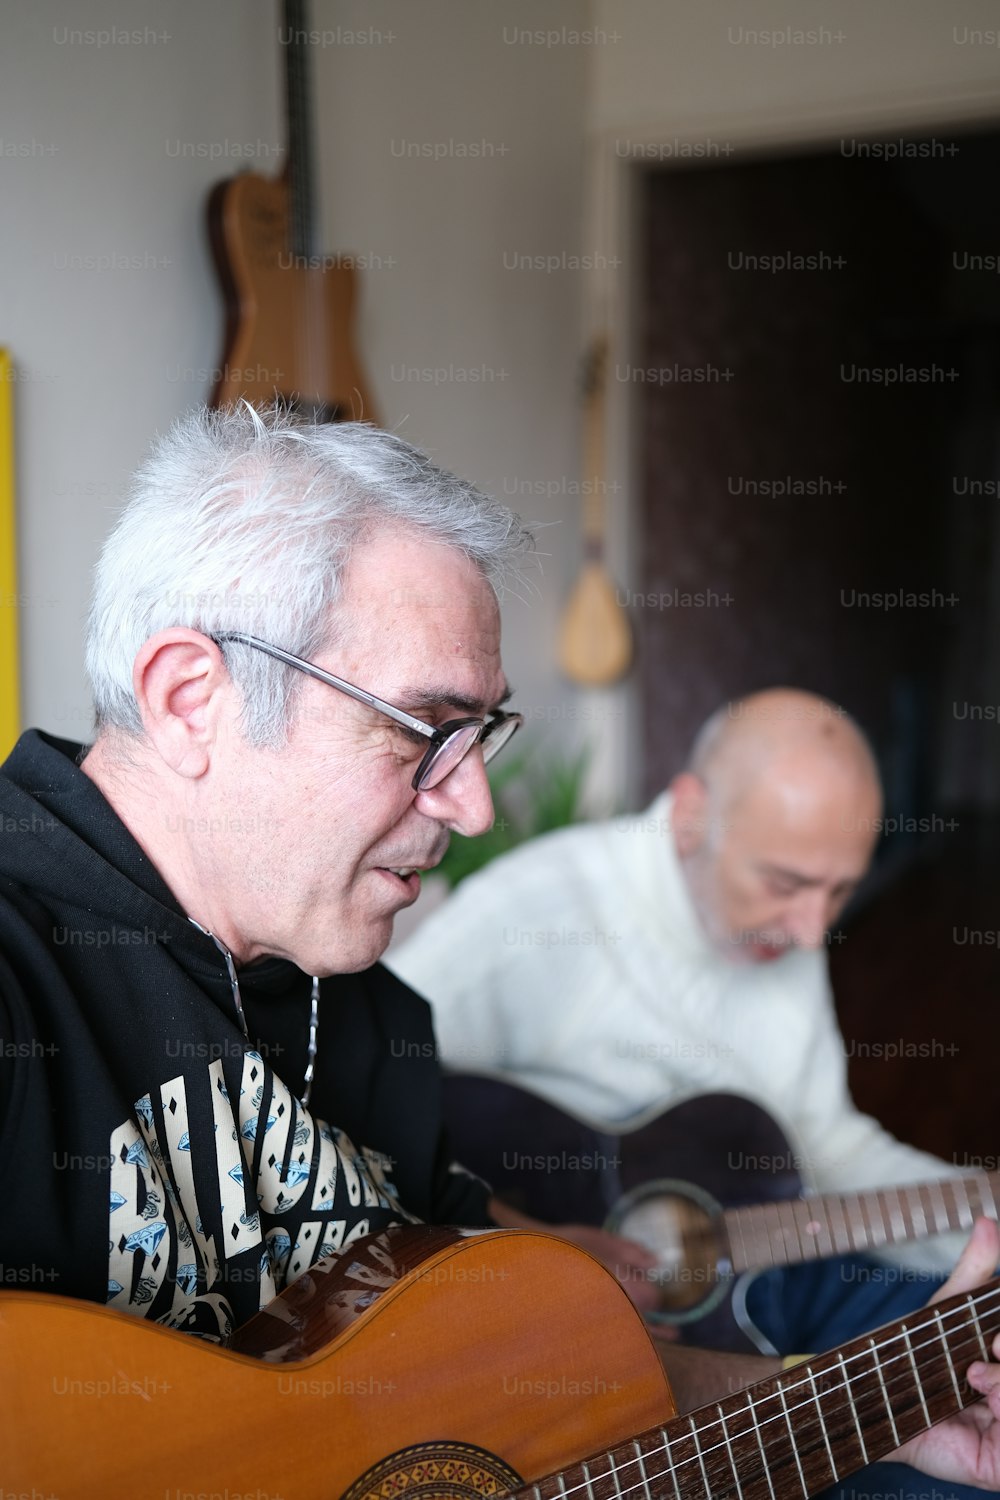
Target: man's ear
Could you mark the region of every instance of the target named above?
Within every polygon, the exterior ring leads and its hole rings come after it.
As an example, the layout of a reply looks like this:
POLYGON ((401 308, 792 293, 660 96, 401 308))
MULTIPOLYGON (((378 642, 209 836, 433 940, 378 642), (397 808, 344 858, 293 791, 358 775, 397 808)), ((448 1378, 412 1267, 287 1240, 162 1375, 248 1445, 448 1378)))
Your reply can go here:
POLYGON ((707 814, 708 790, 699 777, 690 772, 682 772, 673 779, 669 788, 673 799, 672 812, 672 823, 675 845, 678 855, 683 858, 696 853, 703 843, 707 829, 707 814))
POLYGON ((222 703, 231 683, 220 649, 209 637, 190 629, 178 627, 156 633, 143 645, 133 665, 133 687, 146 736, 166 765, 184 777, 197 778, 207 770, 218 728, 222 703))

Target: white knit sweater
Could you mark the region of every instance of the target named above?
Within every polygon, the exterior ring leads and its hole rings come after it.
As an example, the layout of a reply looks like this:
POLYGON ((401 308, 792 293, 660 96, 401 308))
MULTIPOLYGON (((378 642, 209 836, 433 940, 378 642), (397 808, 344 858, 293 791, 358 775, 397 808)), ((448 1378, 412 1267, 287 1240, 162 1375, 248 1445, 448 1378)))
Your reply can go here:
MULTIPOLYGON (((689 898, 670 829, 670 798, 664 793, 644 814, 570 828, 530 842, 469 879, 386 961, 402 978, 431 1001, 442 1062, 453 1070, 501 1074, 588 1121, 608 1127, 653 1114, 694 1093, 739 1092, 765 1106, 788 1134, 804 1179, 818 1190, 850 1190, 953 1175, 956 1169, 897 1140, 854 1106, 847 1089, 845 1048, 834 1014, 825 954, 796 950, 768 964, 735 965, 709 946, 689 898)), ((886 1257, 920 1269, 945 1269, 953 1263, 963 1238, 951 1235, 884 1252, 886 1257)))

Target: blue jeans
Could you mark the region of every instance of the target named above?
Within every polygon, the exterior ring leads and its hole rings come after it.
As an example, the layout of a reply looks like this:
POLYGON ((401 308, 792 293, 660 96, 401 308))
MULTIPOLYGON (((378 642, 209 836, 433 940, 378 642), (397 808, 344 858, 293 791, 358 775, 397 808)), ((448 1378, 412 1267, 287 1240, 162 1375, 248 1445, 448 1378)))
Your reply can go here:
MULTIPOLYGON (((924 1305, 944 1278, 884 1264, 865 1257, 853 1256, 763 1272, 754 1278, 746 1294, 746 1309, 756 1325, 782 1354, 823 1352, 924 1305)), ((983 1490, 934 1479, 900 1462, 874 1464, 823 1492, 823 1500, 982 1500, 983 1490)))

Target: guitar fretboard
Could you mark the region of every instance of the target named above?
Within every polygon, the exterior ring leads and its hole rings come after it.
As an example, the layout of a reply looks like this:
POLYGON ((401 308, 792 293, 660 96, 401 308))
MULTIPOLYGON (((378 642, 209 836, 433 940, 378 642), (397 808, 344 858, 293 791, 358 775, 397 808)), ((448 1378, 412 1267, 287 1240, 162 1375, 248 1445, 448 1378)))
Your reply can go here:
POLYGON ((968 1230, 977 1216, 999 1217, 1000 1173, 983 1173, 972 1176, 865 1192, 826 1195, 724 1211, 723 1217, 734 1271, 794 1263, 877 1248, 884 1245, 928 1237, 951 1230, 968 1230))
POLYGON ((851 1342, 830 1354, 642 1434, 625 1444, 516 1492, 520 1500, 563 1500, 570 1493, 592 1500, 650 1500, 673 1496, 677 1500, 774 1500, 774 1496, 808 1496, 840 1480, 978 1399, 963 1376, 972 1360, 988 1358, 990 1341, 1000 1330, 1000 1283, 997 1279, 973 1294, 962 1294, 851 1342))
POLYGON ((312 159, 308 60, 309 35, 305 0, 284 0, 284 44, 285 52, 287 147, 292 252, 296 257, 307 258, 314 255, 314 187, 312 159))

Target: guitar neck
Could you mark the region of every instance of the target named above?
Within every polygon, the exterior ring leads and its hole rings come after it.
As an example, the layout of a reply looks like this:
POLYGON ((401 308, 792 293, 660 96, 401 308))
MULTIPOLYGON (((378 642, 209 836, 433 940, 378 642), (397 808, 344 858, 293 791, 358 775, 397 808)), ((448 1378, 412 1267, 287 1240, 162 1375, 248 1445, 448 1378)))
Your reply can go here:
POLYGON ((678 1500, 730 1496, 737 1500, 773 1500, 776 1495, 812 1495, 869 1463, 979 1399, 963 1378, 966 1367, 975 1359, 987 1359, 990 1341, 1000 1330, 1000 1283, 997 1279, 973 1294, 961 1294, 852 1342, 782 1376, 745 1389, 719 1403, 703 1407, 517 1493, 521 1500, 549 1500, 575 1491, 588 1496, 676 1496, 678 1500))
POLYGON ((315 253, 315 203, 308 59, 309 36, 306 0, 284 0, 284 33, 282 39, 285 55, 286 109, 286 143, 289 190, 289 206, 292 254, 300 258, 309 258, 315 253))
POLYGON ((829 1194, 777 1203, 725 1210, 723 1217, 733 1269, 738 1273, 751 1268, 792 1264, 831 1256, 871 1250, 885 1245, 920 1239, 948 1231, 968 1230, 978 1216, 1000 1217, 1000 1172, 848 1194, 829 1194))

